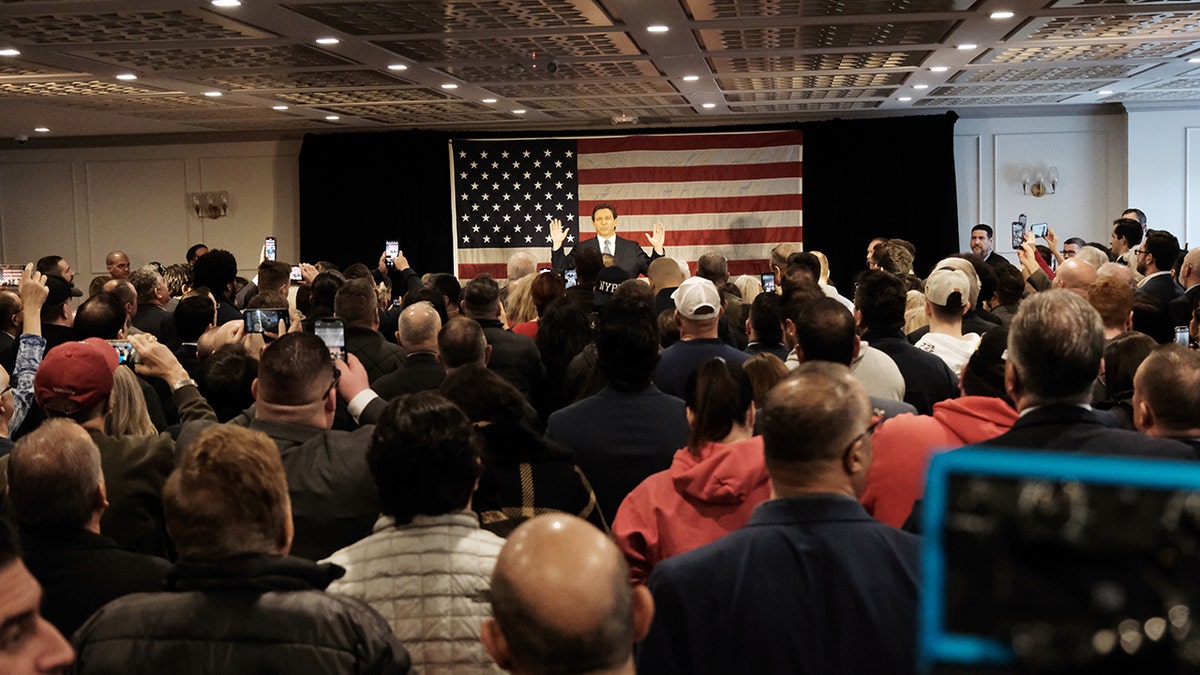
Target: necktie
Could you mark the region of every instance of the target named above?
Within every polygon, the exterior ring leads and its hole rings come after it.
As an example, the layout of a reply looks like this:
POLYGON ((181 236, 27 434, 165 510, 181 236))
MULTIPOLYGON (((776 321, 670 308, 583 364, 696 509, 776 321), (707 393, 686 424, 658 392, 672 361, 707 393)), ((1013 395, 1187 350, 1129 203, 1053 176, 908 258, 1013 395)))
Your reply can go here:
POLYGON ((613 255, 612 244, 612 240, 606 240, 604 243, 604 253, 608 255, 613 255))

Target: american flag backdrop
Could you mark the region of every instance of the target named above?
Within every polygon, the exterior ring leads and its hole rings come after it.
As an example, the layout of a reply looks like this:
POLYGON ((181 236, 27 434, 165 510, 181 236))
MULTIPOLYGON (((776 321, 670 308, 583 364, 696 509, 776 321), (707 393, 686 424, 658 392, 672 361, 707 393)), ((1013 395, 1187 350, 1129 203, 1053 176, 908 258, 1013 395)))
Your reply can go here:
POLYGON ((568 232, 567 251, 580 240, 596 236, 589 216, 594 205, 611 202, 618 211, 618 234, 651 249, 646 239, 656 221, 666 228, 666 255, 692 264, 706 251, 719 251, 729 259, 731 275, 766 272, 770 249, 780 242, 802 242, 802 131, 787 131, 709 134, 641 135, 569 139, 451 140, 457 275, 466 280, 484 271, 503 279, 507 259, 518 250, 527 250, 546 265, 550 258, 549 220, 559 218, 568 232))

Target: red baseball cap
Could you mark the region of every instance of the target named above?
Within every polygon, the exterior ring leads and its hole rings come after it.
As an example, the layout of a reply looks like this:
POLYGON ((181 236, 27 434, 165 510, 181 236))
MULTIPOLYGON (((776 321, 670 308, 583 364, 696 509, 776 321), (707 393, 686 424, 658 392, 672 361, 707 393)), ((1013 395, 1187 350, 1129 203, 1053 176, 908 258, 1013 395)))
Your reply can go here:
POLYGON ((81 410, 88 410, 100 404, 113 390, 113 374, 119 362, 115 349, 105 341, 98 338, 89 338, 83 341, 65 343, 50 350, 43 359, 35 375, 34 392, 38 404, 69 415, 81 410))

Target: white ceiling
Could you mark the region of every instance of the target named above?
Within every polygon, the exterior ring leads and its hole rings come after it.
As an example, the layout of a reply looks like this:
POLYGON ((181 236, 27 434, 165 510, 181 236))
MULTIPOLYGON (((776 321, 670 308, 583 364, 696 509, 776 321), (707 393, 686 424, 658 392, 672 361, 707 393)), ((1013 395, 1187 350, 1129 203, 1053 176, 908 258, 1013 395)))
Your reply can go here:
POLYGON ((955 111, 964 116, 1077 113, 1120 102, 1128 107, 1188 107, 1200 102, 1200 51, 1200 3, 1087 0, 479 0, 291 0, 246 0, 233 9, 180 0, 0 0, 0 47, 20 50, 19 56, 0 57, 0 137, 9 148, 18 134, 42 138, 127 137, 165 135, 294 137, 309 131, 408 129, 506 130, 612 128, 614 117, 637 118, 639 126, 694 126, 955 111), (670 27, 666 34, 646 31, 652 23, 670 27), (1014 12, 1013 18, 990 18, 1000 9, 1014 12), (337 45, 317 45, 321 37, 337 37, 337 45), (138 75, 132 82, 115 79, 121 72, 138 75))

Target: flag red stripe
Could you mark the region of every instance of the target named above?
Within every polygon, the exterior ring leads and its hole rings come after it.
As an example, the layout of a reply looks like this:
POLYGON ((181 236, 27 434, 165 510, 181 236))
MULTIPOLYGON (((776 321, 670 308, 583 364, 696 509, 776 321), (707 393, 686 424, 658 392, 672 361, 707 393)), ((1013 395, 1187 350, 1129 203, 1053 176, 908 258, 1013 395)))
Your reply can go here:
MULTIPOLYGON (((800 240, 802 228, 798 225, 794 227, 773 227, 695 230, 678 230, 668 232, 667 247, 680 246, 721 246, 745 244, 775 243, 800 240)), ((650 232, 622 231, 621 236, 643 244, 647 247, 645 235, 650 232)), ((580 240, 595 238, 595 231, 580 234, 580 240)))
POLYGON ((578 181, 581 186, 588 185, 659 182, 728 181, 779 178, 802 178, 802 162, 783 162, 747 165, 707 166, 655 166, 597 169, 578 169, 578 181))
MULTIPOLYGON (((616 200, 609 202, 622 214, 677 215, 727 213, 749 213, 771 211, 802 210, 802 195, 798 194, 789 195, 768 195, 737 197, 720 197, 716 198, 700 197, 685 199, 658 199, 616 200)), ((596 205, 604 202, 600 200, 581 200, 579 202, 580 213, 589 214, 596 205)))
MULTIPOLYGON (((458 267, 458 278, 465 281, 473 278, 479 274, 486 273, 497 279, 504 279, 507 273, 507 268, 505 263, 476 264, 472 263, 461 263, 458 267)), ((757 275, 767 271, 766 262, 760 259, 749 259, 743 260, 733 259, 728 261, 729 275, 733 277, 744 274, 757 275)), ((696 261, 689 261, 689 265, 694 275, 696 268, 696 261)), ((539 265, 539 269, 548 269, 549 265, 544 263, 539 265)))
POLYGON ((692 150, 696 149, 769 147, 802 143, 802 131, 790 131, 738 134, 643 135, 618 137, 599 137, 578 139, 578 154, 619 152, 648 150, 692 150))

